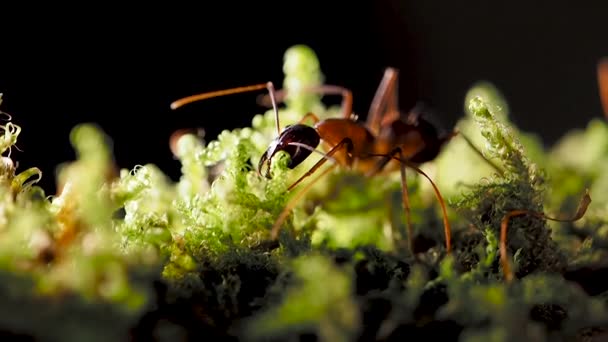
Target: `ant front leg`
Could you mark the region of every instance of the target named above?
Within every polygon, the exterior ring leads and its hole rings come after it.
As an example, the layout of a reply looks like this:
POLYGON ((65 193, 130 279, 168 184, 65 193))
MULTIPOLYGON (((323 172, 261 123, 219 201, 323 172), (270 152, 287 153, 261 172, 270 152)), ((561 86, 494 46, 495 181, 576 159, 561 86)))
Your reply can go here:
POLYGON ((321 159, 287 189, 290 191, 295 187, 302 181, 307 177, 311 175, 327 161, 333 159, 333 155, 343 148, 346 148, 346 152, 347 157, 346 166, 349 167, 352 163, 352 159, 350 156, 353 146, 351 139, 345 137, 341 142, 334 146, 330 151, 326 153, 322 159, 321 159))
MULTIPOLYGON (((276 241, 281 226, 284 221, 300 199, 311 189, 314 184, 338 165, 336 162, 326 169, 316 178, 308 184, 294 197, 290 200, 279 216, 271 231, 271 238, 276 241)), ((352 148, 352 142, 349 138, 345 138, 340 143, 335 146, 320 160, 288 188, 289 192, 305 178, 311 175, 323 165, 327 160, 331 160, 333 155, 334 154, 341 149, 346 149, 348 156, 352 148)), ((347 162, 349 165, 352 161, 349 157, 347 162)))

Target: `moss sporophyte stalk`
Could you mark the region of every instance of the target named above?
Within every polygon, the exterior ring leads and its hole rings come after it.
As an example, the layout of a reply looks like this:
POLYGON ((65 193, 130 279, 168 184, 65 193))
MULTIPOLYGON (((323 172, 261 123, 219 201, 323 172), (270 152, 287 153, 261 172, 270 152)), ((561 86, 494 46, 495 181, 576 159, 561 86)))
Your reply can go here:
MULTIPOLYGON (((256 166, 277 135, 274 110, 252 116, 252 126, 225 130, 210 142, 187 130, 174 137, 172 150, 182 166, 180 179, 173 180, 152 163, 124 169, 113 160, 111 139, 97 124, 85 123, 75 126, 69 137, 77 158, 57 167, 58 194, 49 195, 36 184, 43 175, 37 167, 20 171, 11 151, 17 147, 21 126, 9 116, 3 117, 0 145, 0 270, 4 279, 0 283, 0 328, 5 337, 68 341, 237 339, 244 340, 291 340, 314 337, 322 341, 389 340, 419 336, 463 341, 564 340, 588 340, 602 337, 608 327, 607 294, 608 198, 604 194, 608 156, 608 127, 604 119, 593 119, 586 129, 569 132, 556 144, 548 149, 534 133, 520 131, 509 119, 509 108, 499 90, 486 81, 473 85, 463 102, 466 115, 456 125, 457 134, 446 143, 435 158, 419 165, 446 199, 452 246, 449 254, 446 250, 442 210, 430 181, 408 168, 406 179, 412 228, 409 235, 399 169, 374 178, 339 166, 320 179, 296 202, 290 201, 321 172, 339 160, 337 155, 291 191, 288 187, 324 156, 314 152, 297 167, 290 168, 292 155, 281 150, 270 158, 269 178, 259 174, 256 166), (286 207, 293 204, 284 219, 277 241, 271 240, 271 229, 286 207), (530 214, 509 217, 508 229, 501 229, 506 215, 519 210, 530 214), (579 219, 557 222, 546 218, 573 216, 579 219), (594 202, 583 196, 588 190, 594 202)), ((344 116, 342 106, 326 106, 318 93, 309 91, 326 85, 316 53, 300 44, 285 51, 283 90, 277 91, 281 128, 298 123, 309 111, 322 120, 344 116)))

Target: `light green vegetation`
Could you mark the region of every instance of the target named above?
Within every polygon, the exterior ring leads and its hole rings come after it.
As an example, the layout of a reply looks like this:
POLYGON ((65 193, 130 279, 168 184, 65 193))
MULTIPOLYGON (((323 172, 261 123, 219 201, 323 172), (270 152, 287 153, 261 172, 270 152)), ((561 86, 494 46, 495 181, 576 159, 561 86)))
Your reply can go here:
MULTIPOLYGON (((173 182, 157 166, 149 164, 121 170, 113 161, 111 139, 97 126, 88 122, 75 127, 69 136, 78 158, 59 166, 57 179, 61 192, 49 197, 36 183, 42 175, 36 167, 19 172, 10 156, 22 129, 8 118, 1 127, 0 221, 1 326, 14 332, 61 341, 126 340, 133 328, 169 338, 188 333, 193 339, 209 333, 230 334, 246 339, 295 338, 301 334, 314 334, 323 340, 348 341, 362 335, 379 338, 414 332, 432 334, 438 331, 459 335, 462 341, 509 341, 521 338, 544 340, 573 337, 583 329, 607 324, 605 295, 585 293, 572 279, 579 269, 602 270, 606 265, 608 196, 603 195, 608 179, 604 171, 608 161, 608 128, 604 120, 593 120, 585 130, 569 132, 555 147, 545 148, 534 134, 522 132, 509 120, 508 106, 497 89, 487 82, 473 86, 464 102, 466 114, 456 126, 505 171, 500 175, 456 136, 435 160, 422 166, 437 182, 449 205, 455 251, 446 256, 439 207, 426 180, 409 171, 408 181, 415 233, 431 242, 414 258, 400 247, 407 246, 399 174, 370 179, 341 168, 319 181, 295 208, 282 227, 278 245, 269 242, 270 229, 293 193, 286 188, 320 158, 315 154, 294 170, 286 169, 290 157, 281 152, 272 159, 271 180, 258 176, 255 166, 276 134, 273 110, 253 116, 251 127, 228 129, 209 143, 189 134, 177 140, 175 153, 183 168, 180 180, 173 182), (531 216, 514 217, 509 227, 508 248, 516 276, 514 283, 504 283, 498 259, 500 219, 510 210, 519 209, 570 215, 587 187, 593 200, 585 217, 575 223, 558 223, 531 216), (143 318, 154 313, 170 317, 173 325, 145 325, 143 318)), ((322 84, 325 80, 315 53, 306 46, 295 46, 286 51, 284 64, 286 97, 279 111, 282 128, 297 121, 309 111, 323 118, 338 116, 340 108, 324 106, 320 96, 304 92, 303 88, 322 84)), ((597 284, 603 293, 608 285, 597 284)))

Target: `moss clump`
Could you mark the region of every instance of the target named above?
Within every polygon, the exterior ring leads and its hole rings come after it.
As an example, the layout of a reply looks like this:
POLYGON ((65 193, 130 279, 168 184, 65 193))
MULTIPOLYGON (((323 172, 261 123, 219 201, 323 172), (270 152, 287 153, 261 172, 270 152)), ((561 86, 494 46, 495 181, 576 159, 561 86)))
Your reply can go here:
MULTIPOLYGON (((464 341, 551 340, 579 340, 604 333, 608 325, 607 298, 608 282, 601 280, 607 269, 606 202, 599 192, 606 180, 602 168, 607 160, 606 123, 595 119, 586 131, 572 132, 554 147, 546 150, 535 136, 518 130, 508 118, 508 106, 492 84, 480 83, 472 88, 465 101, 467 113, 458 126, 503 171, 497 172, 457 138, 433 161, 423 166, 429 175, 439 175, 439 188, 450 200, 454 253, 445 255, 440 212, 429 186, 416 176, 408 177, 414 232, 414 257, 401 251, 406 242, 399 174, 369 179, 348 170, 337 170, 318 182, 288 216, 278 241, 269 240, 271 227, 294 192, 287 192, 288 186, 319 159, 311 157, 295 170, 288 170, 289 155, 277 154, 271 162, 272 179, 261 178, 253 167, 276 134, 273 110, 254 116, 251 127, 226 130, 209 143, 190 133, 174 139, 172 149, 182 165, 182 176, 175 183, 151 163, 123 170, 113 163, 111 139, 94 123, 75 126, 70 137, 78 158, 57 168, 58 193, 48 197, 36 183, 42 175, 36 167, 19 172, 10 156, 22 128, 8 120, 3 126, 0 142, 0 254, 1 294, 0 327, 7 337, 47 340, 199 340, 203 338, 255 340, 394 340, 420 336, 464 341), (512 218, 506 245, 517 275, 511 283, 503 280, 499 258, 499 233, 502 217, 511 210, 520 209, 551 213, 571 212, 585 189, 590 187, 594 201, 582 221, 558 223, 531 216, 512 218), (589 158, 569 152, 583 145, 592 147, 589 158), (465 177, 454 172, 454 165, 473 165, 465 177)), ((304 90, 324 83, 320 64, 312 50, 299 44, 285 53, 283 105, 279 111, 281 127, 294 123, 310 110, 322 119, 337 115, 340 107, 326 107, 319 96, 304 90)))
MULTIPOLYGON (((78 153, 78 159, 64 166, 59 175, 61 194, 47 198, 43 190, 35 185, 41 172, 34 168, 17 173, 13 163, 8 157, 2 157, 4 162, 0 186, 1 201, 0 266, 3 279, 0 289, 3 298, 0 313, 3 329, 41 339, 58 339, 66 341, 124 339, 129 328, 134 325, 145 310, 149 309, 153 299, 153 281, 157 279, 161 263, 142 249, 127 253, 120 248, 122 237, 113 225, 113 212, 115 205, 106 186, 107 175, 112 166, 108 145, 99 129, 92 125, 82 125, 75 128, 72 135, 72 142, 78 153), (28 181, 32 176, 38 176, 35 180, 28 181), (64 333, 67 327, 71 333, 64 333)), ((1 127, 8 141, 16 143, 20 128, 9 122, 1 127)), ((13 146, 7 144, 5 151, 13 146)))
MULTIPOLYGON (((504 170, 502 175, 493 175, 476 185, 455 204, 465 212, 472 224, 485 234, 492 235, 495 240, 500 234, 499 229, 503 218, 508 212, 522 208, 537 212, 543 212, 544 194, 544 178, 537 166, 526 157, 523 147, 508 126, 497 120, 488 108, 482 97, 474 97, 469 104, 469 110, 480 127, 481 132, 488 144, 485 150, 489 159, 499 160, 504 170)), ((511 220, 508 237, 510 253, 516 254, 516 274, 521 277, 538 270, 553 272, 563 271, 567 261, 552 239, 550 230, 545 220, 531 215, 511 220)))

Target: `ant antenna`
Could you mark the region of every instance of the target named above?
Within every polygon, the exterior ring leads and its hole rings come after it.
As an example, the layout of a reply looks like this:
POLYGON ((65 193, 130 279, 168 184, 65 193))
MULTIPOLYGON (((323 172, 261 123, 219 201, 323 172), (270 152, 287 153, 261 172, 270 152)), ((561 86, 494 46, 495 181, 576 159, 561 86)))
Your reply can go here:
POLYGON ((574 222, 581 219, 587 211, 587 209, 591 202, 591 199, 588 188, 585 193, 579 204, 579 205, 575 214, 572 218, 564 219, 550 217, 541 212, 526 210, 513 210, 507 213, 501 221, 500 238, 500 260, 503 270, 503 274, 507 282, 511 282, 514 277, 507 254, 507 229, 511 218, 513 217, 525 215, 530 215, 548 220, 560 222, 574 222))
POLYGON ((276 102, 274 86, 272 82, 266 82, 268 83, 233 88, 209 92, 188 96, 177 100, 171 103, 170 107, 174 110, 185 105, 202 100, 223 96, 254 91, 266 88, 268 90, 275 115, 275 122, 278 135, 281 133, 279 119, 278 107, 276 102))
POLYGON ((604 114, 608 119, 608 57, 604 57, 598 62, 597 69, 597 75, 599 91, 599 94, 604 114))

